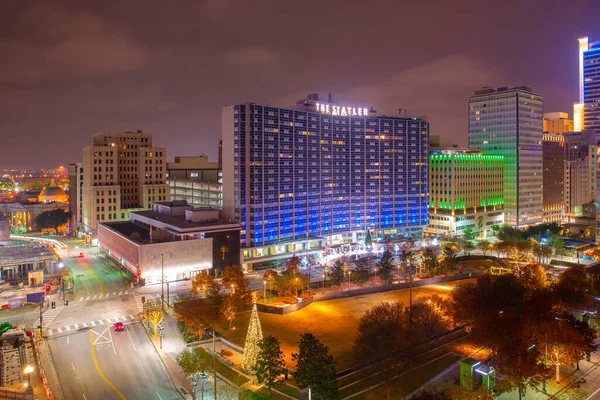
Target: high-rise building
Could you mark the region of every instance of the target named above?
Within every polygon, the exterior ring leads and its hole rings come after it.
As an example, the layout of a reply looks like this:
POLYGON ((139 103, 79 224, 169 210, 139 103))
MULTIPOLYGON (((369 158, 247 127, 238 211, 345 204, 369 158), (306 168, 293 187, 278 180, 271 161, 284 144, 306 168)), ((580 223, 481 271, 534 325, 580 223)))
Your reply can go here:
POLYGON ((565 200, 564 198, 565 146, 563 135, 544 133, 543 140, 543 223, 550 223, 554 222, 561 223, 564 217, 565 200))
POLYGON ((169 201, 169 190, 166 181, 166 148, 152 146, 152 134, 138 132, 106 133, 98 133, 93 136, 93 145, 83 148, 83 176, 81 196, 81 221, 84 235, 95 235, 98 222, 127 221, 129 211, 149 209, 152 202, 169 201))
POLYGON ((574 132, 574 124, 573 120, 569 119, 568 113, 564 112, 553 112, 551 113, 544 113, 543 120, 543 132, 554 135, 561 135, 566 132, 574 132))
POLYGON ((542 203, 543 166, 542 153, 543 123, 543 97, 533 92, 531 88, 524 86, 517 87, 485 88, 476 91, 469 99, 469 148, 478 149, 484 154, 500 155, 504 156, 504 221, 516 228, 541 223, 543 218, 542 203))
POLYGON ((579 97, 578 101, 574 106, 574 131, 580 131, 585 129, 600 132, 600 41, 593 42, 587 37, 578 38, 579 50, 579 97))
POLYGON ((167 163, 167 182, 169 186, 171 200, 175 201, 180 200, 185 200, 189 205, 197 207, 222 208, 222 178, 218 162, 209 162, 207 155, 203 156, 185 157, 175 157, 174 162, 167 163))
POLYGON ((224 108, 222 114, 223 188, 223 211, 225 219, 240 220, 244 263, 255 265, 289 257, 294 254, 320 253, 328 247, 344 244, 359 245, 368 228, 377 237, 402 237, 406 235, 420 235, 427 222, 427 176, 429 125, 426 119, 378 115, 372 108, 344 106, 335 103, 330 96, 324 98, 314 94, 288 108, 278 108, 250 103, 240 104, 224 108))
POLYGON ((81 213, 82 207, 83 171, 82 163, 70 163, 68 168, 69 174, 69 211, 71 216, 70 227, 70 234, 74 237, 78 229, 83 230, 81 213))
POLYGON ((591 130, 585 130, 578 132, 568 132, 563 135, 565 146, 565 216, 567 221, 573 221, 573 218, 582 215, 583 205, 595 201, 597 194, 598 169, 597 165, 598 153, 598 134, 591 130))
POLYGON ((429 158, 429 224, 424 230, 425 236, 462 237, 469 231, 475 236, 485 238, 492 234, 492 225, 503 225, 503 211, 504 157, 499 155, 482 155, 479 151, 469 150, 448 149, 431 151, 429 158))

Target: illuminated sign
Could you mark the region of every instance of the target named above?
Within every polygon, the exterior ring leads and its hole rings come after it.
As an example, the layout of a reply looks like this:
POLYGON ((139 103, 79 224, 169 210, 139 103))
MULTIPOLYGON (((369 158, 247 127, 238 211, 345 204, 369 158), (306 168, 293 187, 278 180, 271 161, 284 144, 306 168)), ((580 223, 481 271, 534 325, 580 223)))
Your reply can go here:
POLYGON ((368 116, 368 108, 352 107, 348 107, 326 104, 316 103, 316 107, 318 112, 325 114, 336 116, 368 116))

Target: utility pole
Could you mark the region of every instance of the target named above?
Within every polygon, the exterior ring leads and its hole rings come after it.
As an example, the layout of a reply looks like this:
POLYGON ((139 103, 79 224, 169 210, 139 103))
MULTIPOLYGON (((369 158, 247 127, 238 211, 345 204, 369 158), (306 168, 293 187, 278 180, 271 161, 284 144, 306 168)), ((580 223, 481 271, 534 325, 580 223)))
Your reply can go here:
POLYGON ((43 315, 43 308, 44 300, 44 296, 43 294, 40 298, 40 320, 39 331, 40 337, 42 337, 42 333, 43 319, 42 321, 43 315))
POLYGON ((217 398, 217 384, 216 379, 217 381, 216 364, 216 356, 215 337, 215 332, 213 328, 213 369, 214 377, 213 381, 214 391, 214 399, 216 400, 217 398))
POLYGON ((161 301, 162 309, 163 313, 165 311, 164 304, 164 257, 162 253, 161 254, 161 301))

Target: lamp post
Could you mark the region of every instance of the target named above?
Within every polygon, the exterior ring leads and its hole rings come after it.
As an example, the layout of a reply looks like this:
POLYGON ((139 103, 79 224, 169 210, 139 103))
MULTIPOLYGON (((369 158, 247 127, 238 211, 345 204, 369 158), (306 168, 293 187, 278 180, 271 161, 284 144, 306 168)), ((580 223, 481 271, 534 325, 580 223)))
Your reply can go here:
POLYGON ((163 332, 162 332, 164 328, 160 323, 158 327, 159 331, 160 347, 160 349, 162 349, 163 337, 163 332))
POLYGON ((162 253, 161 254, 161 301, 162 309, 163 313, 165 311, 164 306, 164 257, 162 253))
POLYGON ((192 378, 194 382, 193 385, 194 386, 193 391, 193 399, 196 400, 196 388, 198 384, 198 376, 200 376, 201 384, 201 399, 203 400, 204 399, 203 394, 204 396, 204 385, 208 378, 203 368, 201 372, 192 374, 192 378))
POLYGON ((263 281, 263 298, 266 302, 266 286, 267 282, 265 281, 263 281))
POLYGON ((31 387, 30 380, 30 375, 33 371, 33 367, 31 365, 27 365, 24 370, 25 375, 26 375, 28 380, 27 384, 30 388, 31 387))
POLYGON ((349 278, 348 282, 351 283, 351 277, 352 271, 348 271, 348 278, 349 278))
POLYGON ((322 277, 322 287, 324 290, 325 279, 325 275, 323 272, 322 277))
POLYGON ((231 284, 232 292, 232 294, 235 294, 235 285, 233 284, 231 284))

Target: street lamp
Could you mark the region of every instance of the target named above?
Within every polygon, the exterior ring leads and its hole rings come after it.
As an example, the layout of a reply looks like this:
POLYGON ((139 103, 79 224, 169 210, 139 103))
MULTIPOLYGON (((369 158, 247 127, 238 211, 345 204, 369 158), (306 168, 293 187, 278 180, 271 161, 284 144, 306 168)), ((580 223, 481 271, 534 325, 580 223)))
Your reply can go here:
POLYGON ((158 326, 160 342, 160 349, 162 349, 163 337, 163 332, 162 332, 164 328, 161 323, 158 326))
POLYGON ((31 365, 27 365, 24 370, 24 372, 27 376, 28 380, 27 385, 30 386, 30 375, 33 371, 34 370, 32 366, 31 365))
POLYGON ((204 391, 204 385, 208 378, 203 368, 201 372, 192 374, 193 384, 194 388, 193 389, 193 399, 196 400, 196 388, 198 384, 198 375, 201 379, 201 398, 202 400, 205 398, 203 397, 204 391))
POLYGON ((231 284, 232 292, 232 294, 235 294, 235 285, 233 284, 231 284))
POLYGON ((323 272, 322 277, 322 286, 324 290, 325 279, 325 275, 323 272))
POLYGON ((347 282, 351 283, 351 277, 352 271, 348 271, 348 275, 349 281, 347 282))
POLYGON ((164 306, 164 257, 162 253, 161 254, 161 301, 162 309, 163 313, 165 311, 164 306))
POLYGON ((263 294, 263 298, 266 302, 266 286, 267 282, 265 281, 263 281, 263 289, 264 289, 263 294))

